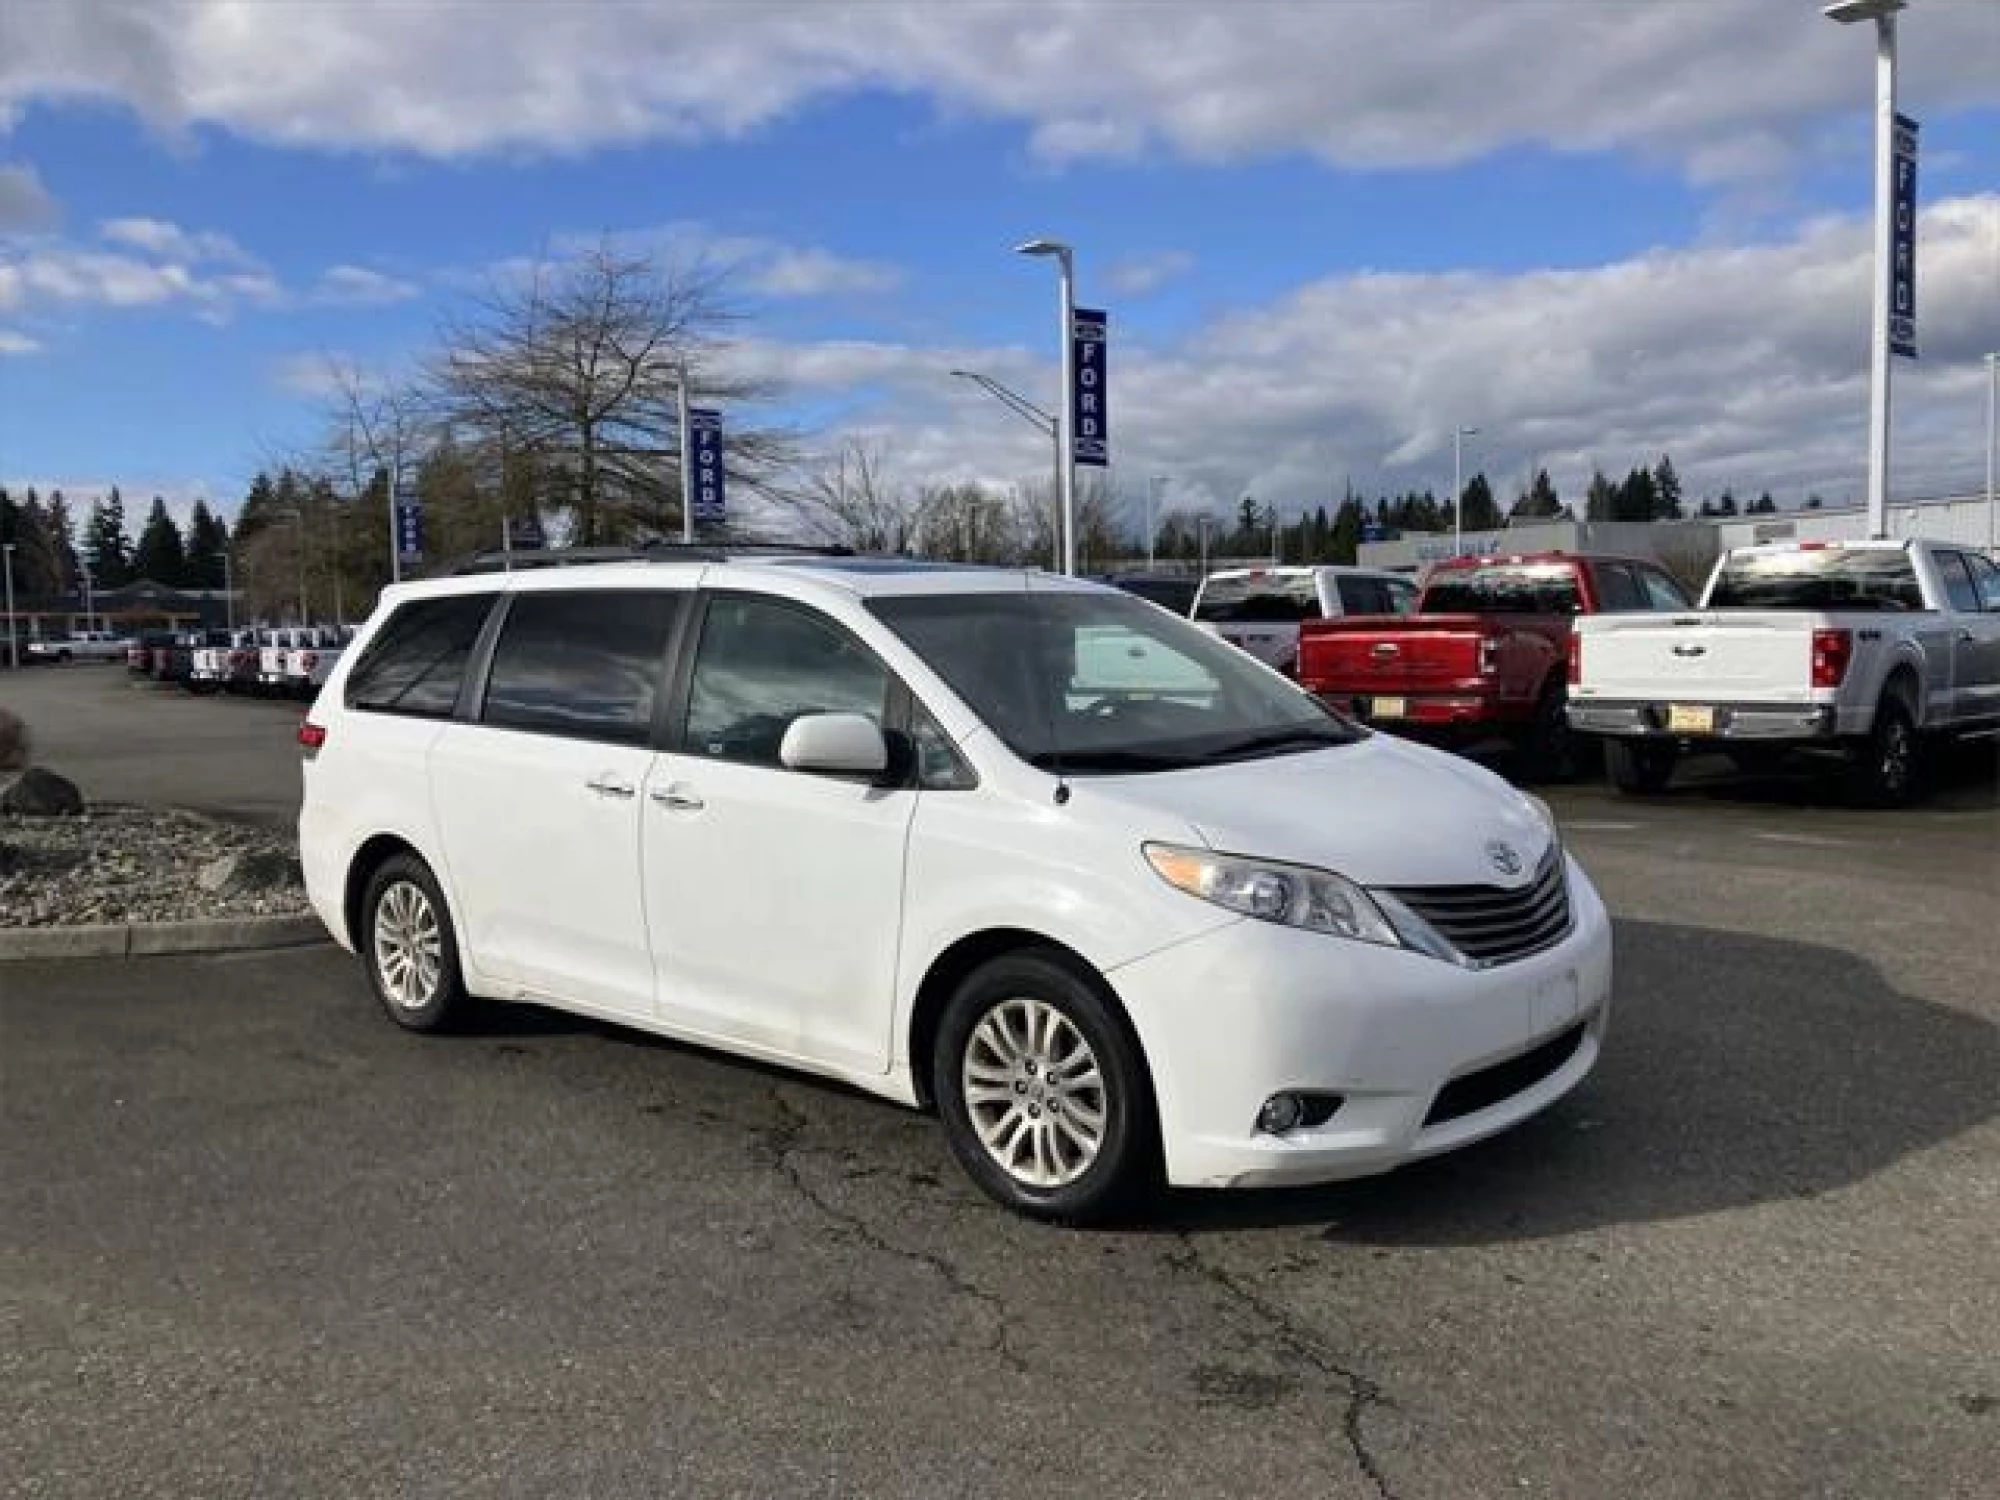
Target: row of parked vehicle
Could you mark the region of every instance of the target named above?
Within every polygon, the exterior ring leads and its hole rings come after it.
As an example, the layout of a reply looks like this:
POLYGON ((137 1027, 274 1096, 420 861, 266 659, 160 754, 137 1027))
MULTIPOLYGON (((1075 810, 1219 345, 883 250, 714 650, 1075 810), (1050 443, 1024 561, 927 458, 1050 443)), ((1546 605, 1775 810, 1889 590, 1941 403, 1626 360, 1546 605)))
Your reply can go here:
MULTIPOLYGON (((1199 624, 1290 676, 1325 702, 1383 729, 1460 748, 1503 739, 1512 743, 1531 779, 1559 779, 1600 756, 1616 789, 1639 794, 1661 791, 1685 756, 1717 750, 1748 771, 1768 770, 1798 752, 1840 756, 1859 800, 1895 806, 1920 794, 1926 743, 1947 737, 2000 735, 2000 565, 1974 549, 1918 540, 1842 543, 1782 542, 1737 549, 1719 559, 1698 602, 1658 565, 1644 559, 1556 553, 1457 559, 1437 565, 1419 590, 1407 577, 1347 567, 1276 567, 1218 572, 1203 580, 1184 610, 1199 624)), ((1147 580, 1113 580, 1175 609, 1147 580)))
POLYGON ((323 685, 353 634, 351 627, 324 626, 144 633, 126 646, 127 667, 134 675, 165 683, 178 683, 194 694, 224 692, 311 699, 323 685))

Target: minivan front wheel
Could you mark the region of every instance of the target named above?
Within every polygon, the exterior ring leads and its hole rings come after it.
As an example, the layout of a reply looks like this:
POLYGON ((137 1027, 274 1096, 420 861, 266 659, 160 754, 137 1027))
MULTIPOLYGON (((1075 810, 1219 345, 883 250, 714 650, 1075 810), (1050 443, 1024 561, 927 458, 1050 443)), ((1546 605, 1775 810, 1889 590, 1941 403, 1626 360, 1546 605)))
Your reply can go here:
POLYGON ((363 925, 359 944, 372 986, 387 1015, 399 1025, 414 1031, 432 1031, 446 1026, 467 1004, 450 916, 432 874, 419 858, 398 854, 384 861, 371 877, 362 906, 363 925))
POLYGON ((1108 1218, 1154 1178, 1157 1136, 1148 1080, 1139 1052, 1099 988, 1054 955, 1025 951, 992 960, 967 976, 946 1006, 932 1063, 932 1088, 953 1152, 974 1181, 997 1202, 1033 1217, 1076 1223, 1108 1218))

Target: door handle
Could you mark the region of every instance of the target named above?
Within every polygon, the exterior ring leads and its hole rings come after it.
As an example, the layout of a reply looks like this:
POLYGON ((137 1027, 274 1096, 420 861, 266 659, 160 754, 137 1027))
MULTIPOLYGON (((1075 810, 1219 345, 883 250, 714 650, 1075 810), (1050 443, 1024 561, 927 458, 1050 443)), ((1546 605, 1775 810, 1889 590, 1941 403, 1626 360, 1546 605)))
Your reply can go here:
POLYGON ((705 805, 704 801, 691 789, 681 782, 652 788, 648 795, 654 802, 670 810, 684 811, 701 810, 705 805))
POLYGON ((599 795, 622 799, 629 799, 635 795, 635 788, 632 783, 607 773, 602 773, 589 780, 586 784, 588 788, 599 795))

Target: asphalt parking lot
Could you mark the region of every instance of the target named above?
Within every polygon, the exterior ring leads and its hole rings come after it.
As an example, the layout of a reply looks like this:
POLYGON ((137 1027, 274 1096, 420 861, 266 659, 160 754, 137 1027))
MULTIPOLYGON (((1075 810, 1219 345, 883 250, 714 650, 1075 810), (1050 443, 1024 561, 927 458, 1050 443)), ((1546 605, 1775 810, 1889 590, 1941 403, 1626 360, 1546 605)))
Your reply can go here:
MULTIPOLYGON (((229 959, 0 967, 0 1490, 19 1495, 913 1495, 1992 1496, 2000 1457, 2000 808, 1989 758, 1959 757, 1940 796, 1904 815, 1823 806, 1811 777, 1749 783, 1714 775, 1656 802, 1575 786, 1550 798, 1619 920, 1619 1008, 1602 1068, 1572 1099, 1500 1141, 1370 1182, 1284 1194, 1173 1196, 1148 1224, 1097 1234, 1042 1229, 994 1210, 958 1176, 933 1121, 814 1082, 544 1011, 494 1009, 472 1036, 417 1040, 377 1017, 353 963, 329 949, 229 959)), ((50 747, 155 730, 153 767, 101 760, 113 796, 172 801, 181 764, 194 798, 249 759, 275 802, 292 761, 289 709, 131 693, 47 674, 28 713, 50 747), (162 748, 204 715, 199 754, 162 748)))

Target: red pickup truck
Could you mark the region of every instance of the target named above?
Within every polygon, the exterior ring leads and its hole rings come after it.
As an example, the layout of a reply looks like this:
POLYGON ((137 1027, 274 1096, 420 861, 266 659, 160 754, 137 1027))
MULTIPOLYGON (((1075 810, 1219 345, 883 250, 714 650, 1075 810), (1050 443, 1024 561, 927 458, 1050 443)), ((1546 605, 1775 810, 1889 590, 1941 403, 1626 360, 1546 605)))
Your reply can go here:
POLYGON ((1671 577, 1651 562, 1622 558, 1547 553, 1449 560, 1430 573, 1413 615, 1402 617, 1353 617, 1303 622, 1297 676, 1306 689, 1382 728, 1462 745, 1503 737, 1516 743, 1534 775, 1559 776, 1571 769, 1573 752, 1565 713, 1572 620, 1583 614, 1691 608, 1685 593, 1671 577))

